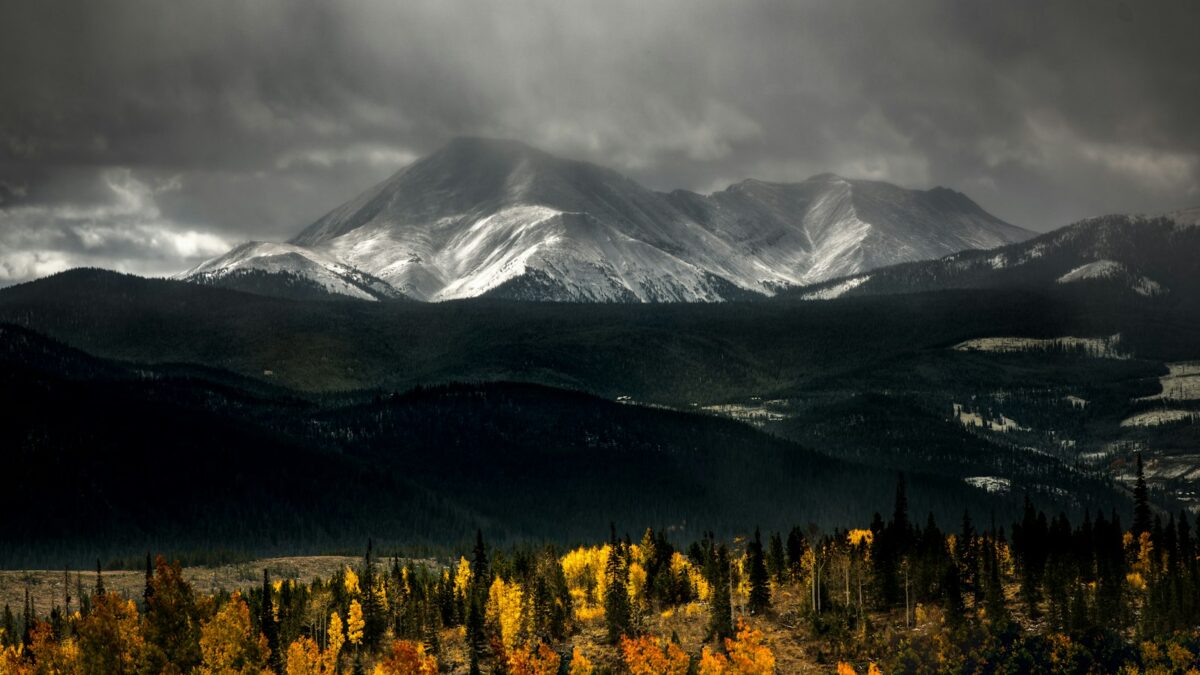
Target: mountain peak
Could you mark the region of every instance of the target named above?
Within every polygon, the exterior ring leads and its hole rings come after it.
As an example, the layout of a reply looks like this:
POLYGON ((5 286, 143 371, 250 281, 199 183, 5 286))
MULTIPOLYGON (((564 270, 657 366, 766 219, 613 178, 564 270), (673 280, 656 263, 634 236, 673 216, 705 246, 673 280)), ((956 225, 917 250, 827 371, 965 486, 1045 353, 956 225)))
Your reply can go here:
POLYGON ((283 249, 261 244, 241 249, 192 271, 209 279, 220 276, 221 268, 277 271, 316 277, 321 287, 380 297, 380 284, 419 300, 443 300, 489 294, 530 299, 605 301, 708 301, 774 293, 777 289, 871 269, 875 267, 1019 241, 1028 234, 983 212, 972 202, 871 181, 852 181, 828 172, 796 184, 748 180, 709 196, 677 191, 669 194, 652 191, 613 170, 585 162, 557 157, 515 140, 469 136, 457 138, 311 224, 283 249))

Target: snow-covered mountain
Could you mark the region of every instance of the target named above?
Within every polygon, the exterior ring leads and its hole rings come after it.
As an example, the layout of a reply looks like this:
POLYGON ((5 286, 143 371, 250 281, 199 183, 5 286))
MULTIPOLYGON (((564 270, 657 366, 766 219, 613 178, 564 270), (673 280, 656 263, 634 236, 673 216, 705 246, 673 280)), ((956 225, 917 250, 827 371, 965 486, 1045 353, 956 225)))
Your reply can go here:
POLYGON ((1178 294, 1188 301, 1196 301, 1200 277, 1200 210, 1192 209, 1155 217, 1114 215, 1088 219, 1020 243, 989 250, 965 251, 934 260, 898 265, 847 276, 789 292, 813 300, 859 295, 876 295, 952 289, 1012 289, 1097 291, 1134 298, 1160 298, 1178 294))
POLYGON ((411 298, 432 301, 480 296, 569 301, 715 301, 772 294, 782 288, 803 285, 900 262, 933 258, 970 248, 989 248, 1026 239, 1033 234, 989 215, 964 195, 944 188, 922 191, 824 174, 793 185, 749 180, 708 196, 679 190, 668 194, 652 191, 613 171, 592 164, 555 157, 518 142, 463 137, 420 160, 313 223, 287 245, 251 244, 201 266, 184 276, 195 279, 219 277, 226 268, 285 269, 288 273, 310 275, 325 289, 345 288, 357 296, 380 281, 411 298), (358 271, 368 282, 349 282, 358 271))
POLYGON ((312 249, 293 245, 263 242, 250 242, 241 245, 223 255, 203 263, 179 276, 198 283, 292 297, 308 297, 324 295, 341 296, 367 300, 395 299, 403 296, 392 287, 382 281, 312 249))

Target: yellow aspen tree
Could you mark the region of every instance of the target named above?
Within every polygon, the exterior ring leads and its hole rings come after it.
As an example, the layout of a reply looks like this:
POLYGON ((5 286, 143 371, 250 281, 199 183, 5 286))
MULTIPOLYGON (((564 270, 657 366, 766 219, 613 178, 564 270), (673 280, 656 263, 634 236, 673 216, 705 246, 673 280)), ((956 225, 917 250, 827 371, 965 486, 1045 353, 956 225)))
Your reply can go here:
POLYGON ((289 645, 286 654, 285 669, 286 675, 323 675, 329 672, 326 668, 317 644, 311 638, 301 637, 289 645))
POLYGON ((79 651, 74 640, 67 639, 60 642, 56 639, 50 623, 38 621, 31 632, 31 643, 29 651, 36 667, 34 672, 40 674, 44 673, 48 675, 74 675, 81 672, 79 651))
POLYGON ((329 672, 336 672, 337 663, 345 641, 345 637, 342 620, 337 612, 333 612, 330 617, 328 629, 328 638, 325 656, 329 672))
POLYGON ((360 594, 359 578, 355 571, 349 566, 347 565, 344 576, 344 588, 347 593, 353 596, 360 594))
POLYGON ((365 623, 361 604, 356 600, 352 600, 349 609, 347 621, 347 639, 352 645, 359 646, 362 642, 365 623))
POLYGON ((572 658, 568 668, 569 675, 594 675, 595 667, 591 660, 584 655, 578 646, 574 646, 572 654, 572 658))
POLYGON ((456 596, 460 598, 466 597, 472 582, 472 573, 469 562, 463 555, 460 559, 456 568, 454 580, 454 591, 456 596))
POLYGON ((202 660, 199 671, 202 675, 247 675, 260 673, 265 668, 270 651, 265 637, 254 632, 251 627, 249 608, 238 592, 234 592, 229 601, 216 613, 212 619, 201 626, 200 647, 202 660))
POLYGON ((525 630, 522 610, 523 590, 517 581, 507 582, 497 576, 491 585, 485 615, 488 620, 498 627, 502 643, 506 651, 514 649, 525 630))
POLYGON ((112 672, 133 672, 141 658, 145 645, 137 609, 133 601, 122 598, 113 592, 94 596, 91 611, 77 623, 77 631, 80 647, 82 664, 85 671, 93 673, 112 672))

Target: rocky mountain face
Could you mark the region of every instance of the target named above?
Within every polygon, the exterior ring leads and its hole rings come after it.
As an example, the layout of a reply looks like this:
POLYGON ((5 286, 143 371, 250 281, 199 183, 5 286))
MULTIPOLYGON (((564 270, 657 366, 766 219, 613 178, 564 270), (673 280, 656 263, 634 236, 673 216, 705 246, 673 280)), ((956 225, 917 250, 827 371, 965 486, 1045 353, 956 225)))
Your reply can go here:
POLYGON ((517 142, 464 137, 413 164, 311 224, 287 245, 252 243, 185 273, 184 278, 231 286, 247 270, 304 277, 329 292, 379 300, 393 293, 428 302, 482 296, 558 301, 617 302, 703 302, 771 295, 784 288, 805 285, 903 262, 933 258, 972 248, 990 248, 1027 239, 1032 233, 992 217, 964 195, 945 188, 917 192, 881 182, 850 180, 826 173, 793 185, 749 180, 708 196, 684 191, 657 193, 611 170, 588 163, 558 158, 517 142))
POLYGON ((1104 297, 1194 303, 1200 295, 1200 221, 1200 211, 1193 209, 1160 216, 1112 215, 1088 219, 1020 243, 989 250, 964 251, 935 260, 904 264, 835 279, 788 293, 808 299, 827 299, 844 296, 892 294, 957 289, 1018 289, 1063 292, 1101 293, 1104 297))

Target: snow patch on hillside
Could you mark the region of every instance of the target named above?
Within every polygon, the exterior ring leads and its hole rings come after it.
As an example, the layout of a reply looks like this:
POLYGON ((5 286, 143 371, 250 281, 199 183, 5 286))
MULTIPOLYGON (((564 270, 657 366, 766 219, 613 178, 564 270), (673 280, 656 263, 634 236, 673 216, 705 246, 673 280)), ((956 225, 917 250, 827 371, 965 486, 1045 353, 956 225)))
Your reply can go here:
POLYGON ((828 300, 835 299, 841 296, 866 282, 870 279, 870 275, 865 275, 858 277, 853 277, 837 284, 816 290, 802 295, 802 300, 828 300))

